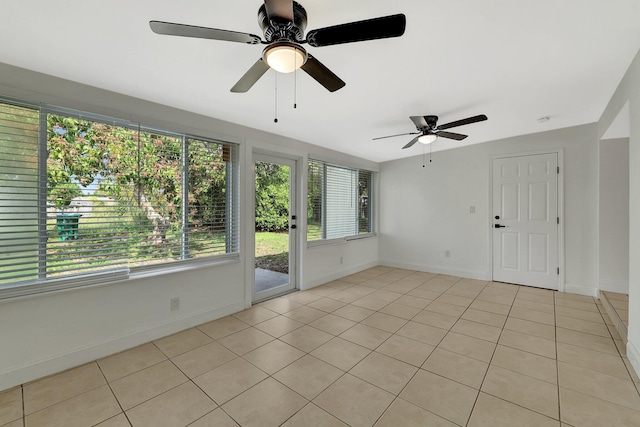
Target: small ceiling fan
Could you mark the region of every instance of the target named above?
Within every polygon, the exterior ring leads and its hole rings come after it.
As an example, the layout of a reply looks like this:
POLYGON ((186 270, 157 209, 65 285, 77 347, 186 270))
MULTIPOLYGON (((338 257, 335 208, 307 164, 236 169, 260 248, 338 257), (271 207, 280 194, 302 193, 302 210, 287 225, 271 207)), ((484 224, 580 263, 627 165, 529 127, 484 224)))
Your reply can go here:
POLYGON ((252 34, 219 29, 158 21, 150 21, 151 30, 158 34, 236 42, 248 44, 263 44, 268 46, 263 50, 262 56, 241 78, 232 88, 230 92, 247 92, 269 68, 282 73, 292 72, 300 68, 332 93, 346 85, 342 80, 302 47, 306 43, 314 47, 320 47, 346 43, 396 37, 404 34, 407 18, 402 14, 393 15, 312 30, 304 37, 307 21, 307 12, 298 2, 291 0, 265 0, 258 11, 258 22, 263 31, 265 40, 256 35, 252 34))
POLYGON ((409 135, 420 135, 413 139, 402 148, 404 149, 412 147, 417 141, 426 144, 434 142, 439 137, 460 141, 468 137, 466 135, 445 131, 443 130, 465 125, 487 120, 487 115, 479 115, 437 126, 438 116, 432 115, 425 116, 411 116, 410 118, 415 125, 418 132, 413 132, 373 138, 373 140, 409 135))

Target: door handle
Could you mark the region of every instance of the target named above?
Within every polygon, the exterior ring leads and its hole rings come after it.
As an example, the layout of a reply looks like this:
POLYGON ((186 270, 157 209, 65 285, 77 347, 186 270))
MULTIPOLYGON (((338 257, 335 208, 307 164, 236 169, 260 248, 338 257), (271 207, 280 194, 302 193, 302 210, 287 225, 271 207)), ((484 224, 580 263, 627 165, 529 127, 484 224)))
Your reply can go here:
POLYGON ((292 229, 296 229, 297 227, 297 225, 293 224, 293 226, 292 224, 290 228, 292 229))
POLYGON ((494 228, 506 228, 506 226, 504 225, 496 224, 495 223, 494 228))

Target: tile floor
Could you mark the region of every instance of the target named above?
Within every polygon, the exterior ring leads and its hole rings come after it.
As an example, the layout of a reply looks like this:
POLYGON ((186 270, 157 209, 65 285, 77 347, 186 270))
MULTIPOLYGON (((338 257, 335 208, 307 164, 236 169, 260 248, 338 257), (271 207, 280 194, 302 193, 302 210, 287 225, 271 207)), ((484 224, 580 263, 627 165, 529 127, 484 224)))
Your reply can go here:
POLYGON ((244 311, 32 383, 0 393, 0 427, 160 426, 324 426, 510 426, 640 426, 640 382, 624 356, 624 346, 599 302, 593 298, 526 287, 381 267, 377 267, 313 289, 270 300, 244 311))

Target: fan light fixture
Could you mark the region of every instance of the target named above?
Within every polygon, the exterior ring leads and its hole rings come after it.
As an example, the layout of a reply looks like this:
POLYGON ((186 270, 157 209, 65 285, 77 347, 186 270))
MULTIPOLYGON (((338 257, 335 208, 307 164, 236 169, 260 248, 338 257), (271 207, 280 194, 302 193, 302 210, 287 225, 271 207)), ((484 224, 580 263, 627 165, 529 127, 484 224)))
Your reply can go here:
POLYGON ((433 134, 427 134, 423 135, 418 138, 418 142, 419 142, 426 145, 432 143, 437 139, 437 135, 433 134))
POLYGON ((269 67, 280 73, 292 73, 306 63, 308 57, 306 52, 303 48, 296 44, 288 42, 276 42, 267 47, 263 53, 263 58, 269 67))

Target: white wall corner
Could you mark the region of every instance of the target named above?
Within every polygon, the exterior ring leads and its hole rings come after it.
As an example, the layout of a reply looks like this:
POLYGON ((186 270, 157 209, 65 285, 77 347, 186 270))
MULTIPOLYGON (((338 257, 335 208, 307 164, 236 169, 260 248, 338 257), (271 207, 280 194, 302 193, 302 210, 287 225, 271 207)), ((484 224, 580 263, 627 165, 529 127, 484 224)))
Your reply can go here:
POLYGON ((605 291, 626 294, 628 294, 629 290, 629 283, 627 282, 613 280, 601 279, 599 283, 599 291, 605 291))
POLYGON ((564 292, 569 293, 582 295, 589 296, 597 298, 598 296, 598 287, 581 286, 568 284, 565 284, 564 288, 564 292))
POLYGON ((627 356, 632 366, 635 371, 636 375, 640 376, 640 353, 633 343, 629 340, 626 345, 627 351, 627 356))
POLYGON ((182 318, 167 323, 94 345, 74 348, 59 354, 39 360, 30 362, 21 366, 12 367, 0 373, 0 391, 8 389, 40 378, 58 373, 137 346, 199 325, 240 311, 244 309, 244 302, 240 301, 214 310, 199 313, 192 316, 182 318))
POLYGON ((465 278, 490 281, 491 279, 491 274, 487 272, 464 270, 447 268, 445 267, 424 265, 412 264, 388 260, 380 260, 380 265, 391 267, 431 273, 455 276, 465 278))
POLYGON ((327 275, 311 280, 305 282, 300 285, 300 290, 308 290, 326 283, 345 277, 349 275, 355 274, 368 269, 375 267, 379 265, 379 263, 374 261, 375 262, 371 262, 335 272, 331 274, 327 275))

